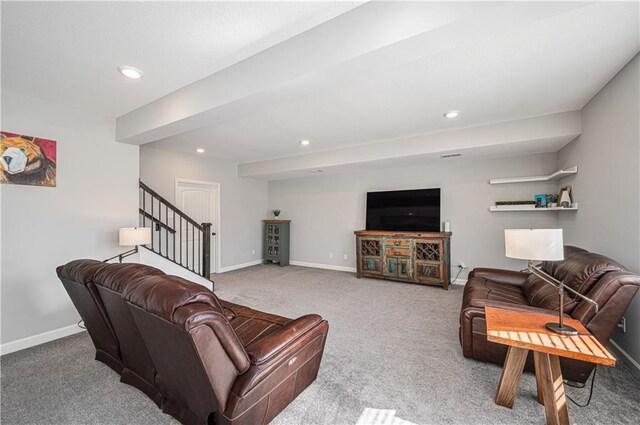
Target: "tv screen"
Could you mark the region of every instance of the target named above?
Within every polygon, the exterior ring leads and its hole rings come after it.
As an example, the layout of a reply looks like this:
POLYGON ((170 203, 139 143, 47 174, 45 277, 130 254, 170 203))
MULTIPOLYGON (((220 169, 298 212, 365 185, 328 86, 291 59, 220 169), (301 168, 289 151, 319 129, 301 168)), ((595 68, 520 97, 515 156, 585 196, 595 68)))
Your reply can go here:
POLYGON ((440 188, 433 189, 407 190, 378 192, 367 192, 366 230, 440 232, 440 188))

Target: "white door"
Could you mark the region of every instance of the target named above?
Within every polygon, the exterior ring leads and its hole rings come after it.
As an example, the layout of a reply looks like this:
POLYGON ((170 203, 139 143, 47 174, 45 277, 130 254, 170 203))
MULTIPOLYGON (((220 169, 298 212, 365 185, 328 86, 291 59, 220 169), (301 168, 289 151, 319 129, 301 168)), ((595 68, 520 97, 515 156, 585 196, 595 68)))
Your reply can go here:
MULTIPOLYGON (((206 223, 211 223, 211 254, 210 258, 211 262, 211 273, 217 272, 217 256, 219 219, 218 215, 219 207, 219 184, 215 183, 198 181, 183 179, 176 179, 176 206, 192 219, 199 224, 206 223)), ((181 230, 181 236, 183 253, 188 251, 194 245, 198 246, 201 242, 201 233, 192 231, 190 225, 181 230)), ((200 266, 201 256, 196 255, 194 259, 194 266, 195 270, 199 270, 200 266)))

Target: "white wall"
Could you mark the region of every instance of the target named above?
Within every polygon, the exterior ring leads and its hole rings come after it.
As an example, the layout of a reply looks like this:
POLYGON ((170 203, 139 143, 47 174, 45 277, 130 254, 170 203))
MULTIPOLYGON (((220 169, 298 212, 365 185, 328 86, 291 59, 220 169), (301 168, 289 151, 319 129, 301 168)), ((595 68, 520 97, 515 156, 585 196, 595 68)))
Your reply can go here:
MULTIPOLYGON (((561 167, 572 164, 579 164, 579 174, 562 182, 571 185, 576 199, 580 204, 580 213, 574 216, 562 215, 560 223, 565 230, 565 237, 568 241, 592 251, 606 255, 620 262, 635 273, 640 273, 640 71, 638 55, 633 60, 602 89, 582 110, 583 134, 559 152, 558 160, 561 167)), ((627 333, 618 331, 613 339, 640 364, 640 295, 637 295, 626 314, 627 322, 627 333)))
POLYGON ((431 161, 419 166, 388 168, 374 168, 363 172, 318 176, 300 179, 269 182, 269 209, 282 209, 282 218, 291 219, 291 260, 345 267, 355 267, 355 230, 364 229, 366 191, 441 187, 441 219, 450 221, 452 226, 451 253, 452 266, 463 260, 470 270, 475 267, 505 267, 515 269, 525 268, 526 263, 505 258, 503 229, 525 227, 554 227, 557 223, 557 212, 489 212, 487 208, 497 200, 528 200, 538 193, 557 193, 557 183, 531 183, 519 185, 488 185, 488 179, 494 177, 545 174, 556 170, 556 154, 538 154, 518 157, 483 159, 452 159, 431 161), (334 253, 333 259, 329 258, 330 251, 334 253), (349 260, 342 260, 345 253, 349 260))
POLYGON ((80 319, 55 272, 57 266, 78 258, 103 259, 122 251, 117 239, 117 228, 136 225, 138 221, 138 147, 115 142, 115 119, 103 117, 14 93, 2 89, 2 129, 6 131, 57 140, 57 188, 28 186, 0 185, 1 220, 2 270, 1 294, 2 344, 73 325, 80 319))
POLYGON ((221 227, 217 237, 221 237, 221 264, 223 269, 260 260, 262 247, 261 220, 267 217, 267 181, 238 177, 236 163, 191 155, 187 155, 161 150, 148 146, 142 146, 140 150, 140 179, 172 203, 175 201, 175 178, 183 178, 220 183, 220 219, 221 227))

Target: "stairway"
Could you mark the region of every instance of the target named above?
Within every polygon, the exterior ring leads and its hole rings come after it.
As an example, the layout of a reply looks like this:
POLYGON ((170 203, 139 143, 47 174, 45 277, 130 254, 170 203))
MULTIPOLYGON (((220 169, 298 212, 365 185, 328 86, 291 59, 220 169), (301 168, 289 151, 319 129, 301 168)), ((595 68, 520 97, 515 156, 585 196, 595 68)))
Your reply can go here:
POLYGON ((139 181, 139 203, 140 227, 152 227, 152 242, 144 247, 167 260, 210 281, 211 267, 211 223, 198 223, 141 181, 139 181))

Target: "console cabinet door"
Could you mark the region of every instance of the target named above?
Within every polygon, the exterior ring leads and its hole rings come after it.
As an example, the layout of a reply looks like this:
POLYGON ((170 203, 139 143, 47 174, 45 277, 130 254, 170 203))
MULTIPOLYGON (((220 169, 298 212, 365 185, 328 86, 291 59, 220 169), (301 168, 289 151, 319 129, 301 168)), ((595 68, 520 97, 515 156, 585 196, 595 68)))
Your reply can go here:
POLYGON ((420 283, 439 283, 443 282, 444 274, 443 241, 436 239, 419 239, 414 241, 414 258, 416 281, 420 283))
POLYGON ((412 275, 410 266, 410 262, 408 258, 398 258, 392 257, 386 259, 386 265, 385 276, 393 278, 406 279, 411 279, 412 275))
POLYGON ((358 238, 358 249, 361 272, 364 274, 383 275, 383 243, 381 238, 358 238))

